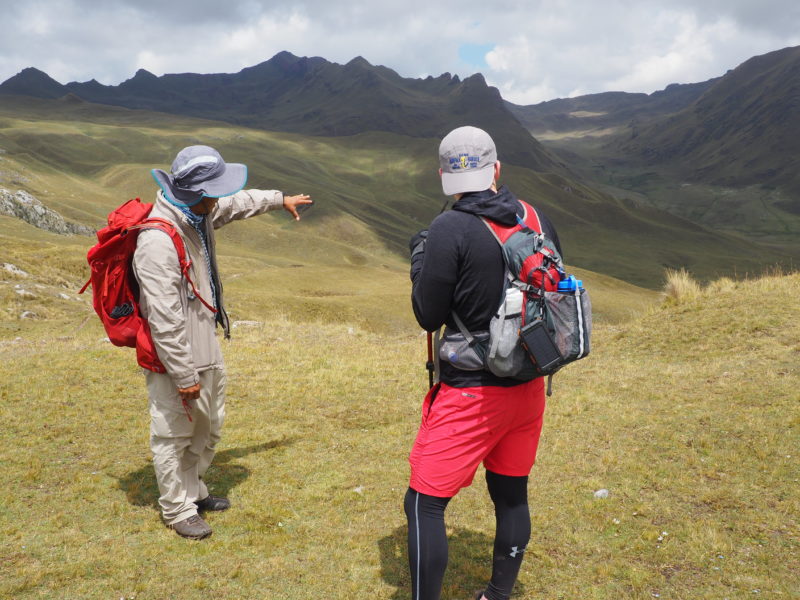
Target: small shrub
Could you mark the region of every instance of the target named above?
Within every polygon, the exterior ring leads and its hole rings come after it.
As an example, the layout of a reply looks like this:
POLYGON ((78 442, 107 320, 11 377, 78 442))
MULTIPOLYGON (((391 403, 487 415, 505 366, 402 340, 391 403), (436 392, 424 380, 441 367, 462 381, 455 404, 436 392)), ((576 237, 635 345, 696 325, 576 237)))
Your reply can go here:
POLYGON ((690 301, 698 297, 701 293, 701 288, 697 281, 695 281, 686 269, 682 268, 678 270, 668 269, 665 274, 666 280, 664 287, 664 291, 667 303, 679 304, 690 301))
POLYGON ((719 279, 709 283, 706 289, 707 293, 725 293, 730 292, 736 289, 737 283, 732 279, 727 277, 723 277, 719 279))

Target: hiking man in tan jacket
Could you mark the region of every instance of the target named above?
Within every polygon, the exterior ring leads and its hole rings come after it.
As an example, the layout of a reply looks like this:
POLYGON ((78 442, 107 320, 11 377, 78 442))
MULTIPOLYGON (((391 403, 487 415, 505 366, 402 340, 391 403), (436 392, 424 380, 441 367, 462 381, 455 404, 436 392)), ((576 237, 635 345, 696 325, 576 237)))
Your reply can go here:
POLYGON ((197 512, 224 510, 231 506, 227 499, 210 495, 202 477, 212 461, 224 419, 225 407, 225 369, 215 329, 220 324, 226 338, 230 336, 230 323, 223 304, 223 290, 217 268, 214 230, 233 221, 283 208, 299 220, 298 207, 313 203, 307 195, 286 196, 275 190, 243 190, 247 177, 247 168, 240 164, 226 163, 214 148, 198 145, 185 148, 178 153, 169 173, 154 168, 151 172, 161 188, 150 216, 165 219, 175 224, 183 239, 198 297, 182 274, 172 239, 161 231, 146 229, 140 232, 132 266, 140 287, 140 308, 149 325, 156 351, 167 373, 145 372, 151 419, 150 442, 160 495, 159 502, 164 522, 184 538, 201 539, 210 535, 213 531, 197 512))

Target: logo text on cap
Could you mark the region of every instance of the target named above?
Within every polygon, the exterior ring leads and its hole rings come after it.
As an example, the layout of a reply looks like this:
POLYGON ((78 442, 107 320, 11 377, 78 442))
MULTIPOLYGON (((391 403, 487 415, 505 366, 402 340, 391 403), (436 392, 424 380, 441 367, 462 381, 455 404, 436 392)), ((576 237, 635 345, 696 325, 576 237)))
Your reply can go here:
POLYGON ((451 157, 449 160, 451 170, 455 171, 464 169, 477 168, 479 161, 479 157, 466 153, 462 153, 455 157, 451 157))

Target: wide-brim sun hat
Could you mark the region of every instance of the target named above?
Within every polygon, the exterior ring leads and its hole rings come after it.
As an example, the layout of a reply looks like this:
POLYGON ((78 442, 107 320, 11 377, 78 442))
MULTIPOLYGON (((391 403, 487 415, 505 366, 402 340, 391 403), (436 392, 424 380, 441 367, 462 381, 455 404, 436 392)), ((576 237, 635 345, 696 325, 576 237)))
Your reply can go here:
POLYGON ((188 206, 192 206, 200 202, 203 197, 217 198, 232 195, 244 188, 247 178, 247 167, 242 164, 225 162, 217 150, 206 145, 194 145, 181 149, 172 164, 170 174, 158 168, 151 170, 152 175, 169 201, 188 206))
POLYGON ((439 149, 439 160, 442 173, 442 185, 445 196, 469 192, 480 192, 490 188, 494 179, 494 166, 497 161, 497 154, 495 145, 488 133, 481 129, 471 126, 464 126, 453 130, 441 141, 439 149))

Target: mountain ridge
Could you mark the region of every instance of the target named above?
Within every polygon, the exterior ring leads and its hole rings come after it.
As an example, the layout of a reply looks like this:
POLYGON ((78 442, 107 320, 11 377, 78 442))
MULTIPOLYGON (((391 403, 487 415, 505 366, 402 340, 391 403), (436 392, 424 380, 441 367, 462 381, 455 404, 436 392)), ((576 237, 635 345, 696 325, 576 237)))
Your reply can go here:
POLYGON ((362 57, 357 57, 342 66, 319 57, 299 57, 283 50, 268 60, 233 74, 202 74, 186 73, 157 76, 143 69, 116 86, 103 85, 94 80, 60 84, 41 71, 29 68, 0 84, 0 93, 55 99, 71 93, 87 101, 217 120, 268 130, 324 136, 353 135, 369 131, 385 131, 413 137, 442 137, 453 128, 468 123, 483 128, 500 141, 500 160, 541 171, 565 171, 565 166, 544 149, 524 128, 506 106, 498 90, 487 85, 483 75, 475 74, 462 80, 449 74, 421 79, 403 78, 390 68, 372 65, 362 57))
POLYGON ((797 245, 800 228, 800 173, 795 164, 800 151, 800 140, 795 133, 800 127, 800 46, 781 49, 748 59, 720 77, 697 84, 673 85, 651 95, 608 93, 552 101, 528 107, 509 107, 534 135, 586 182, 621 198, 631 197, 713 229, 731 231, 770 243, 797 245))
POLYGON ((632 121, 650 118, 672 113, 682 109, 698 98, 720 78, 718 77, 702 82, 685 84, 673 83, 651 94, 614 91, 585 95, 572 98, 559 98, 532 105, 519 105, 505 101, 511 111, 534 136, 550 133, 558 133, 612 128, 627 125, 632 121))
POLYGON ((692 103, 674 115, 641 128, 630 139, 615 141, 614 146, 622 153, 643 160, 646 164, 661 163, 673 164, 691 180, 721 185, 744 186, 758 184, 784 185, 800 193, 800 175, 796 168, 796 160, 800 147, 796 133, 800 127, 800 47, 791 47, 751 58, 720 78, 692 103))

